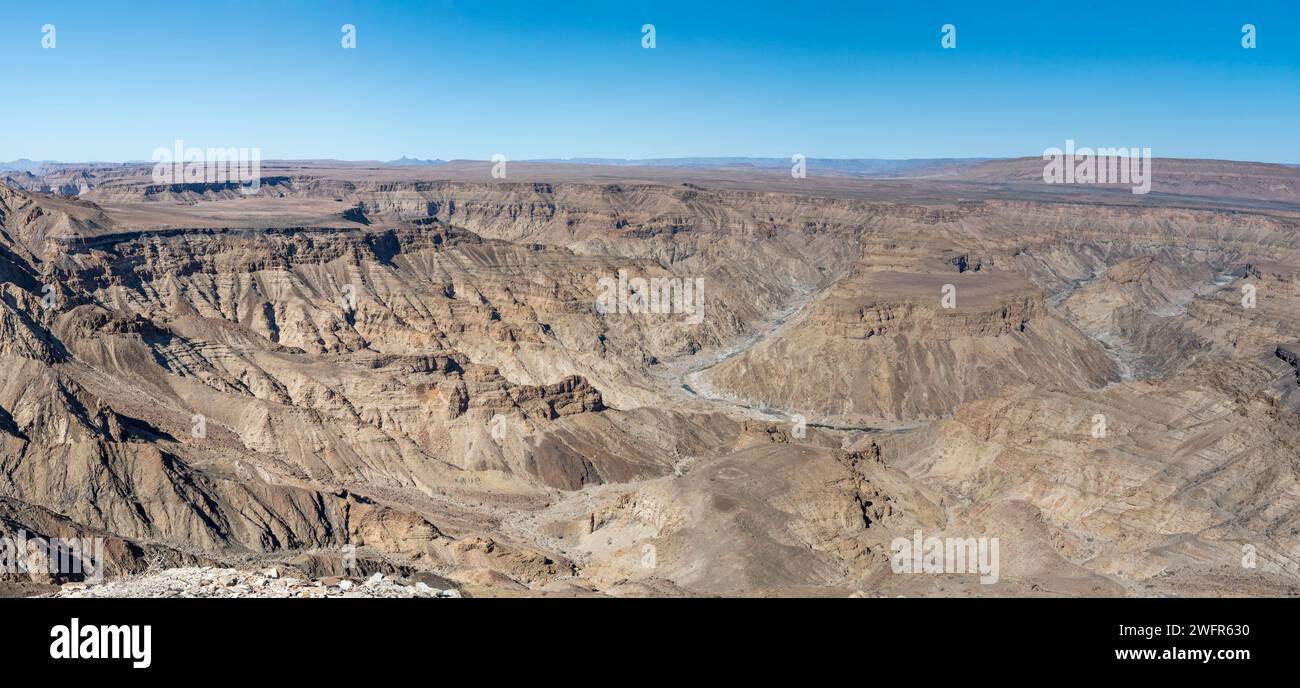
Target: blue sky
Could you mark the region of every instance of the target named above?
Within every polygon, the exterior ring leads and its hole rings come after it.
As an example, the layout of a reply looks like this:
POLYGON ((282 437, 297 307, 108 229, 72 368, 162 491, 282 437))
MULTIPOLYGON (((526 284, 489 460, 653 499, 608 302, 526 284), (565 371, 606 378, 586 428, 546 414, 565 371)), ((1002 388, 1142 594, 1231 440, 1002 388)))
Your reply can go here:
POLYGON ((66 0, 7 7, 0 22, 1 159, 140 160, 178 138, 195 147, 259 146, 264 158, 392 159, 404 155, 425 158, 660 157, 712 155, 907 158, 1035 155, 1072 137, 1082 146, 1150 146, 1155 155, 1300 163, 1300 3, 1239 1, 1107 2, 857 0, 853 2, 646 2, 635 0, 596 2, 274 0, 183 2, 66 0), (1241 26, 1249 22, 1258 29, 1258 48, 1241 48, 1241 26), (957 49, 941 49, 941 25, 957 26, 957 49), (357 26, 357 49, 342 49, 340 26, 357 26), (57 48, 41 48, 41 25, 56 25, 57 48), (641 26, 656 26, 656 49, 641 48, 641 26))

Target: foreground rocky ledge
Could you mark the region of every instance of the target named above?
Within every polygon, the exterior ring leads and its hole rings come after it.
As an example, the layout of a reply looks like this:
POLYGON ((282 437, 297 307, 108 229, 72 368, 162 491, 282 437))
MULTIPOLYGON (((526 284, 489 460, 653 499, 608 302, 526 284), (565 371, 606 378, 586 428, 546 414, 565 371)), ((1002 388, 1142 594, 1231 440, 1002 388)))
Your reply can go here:
POLYGON ((207 567, 188 567, 169 569, 136 577, 110 581, 96 585, 81 583, 65 583, 61 590, 47 596, 63 598, 143 598, 166 597, 197 598, 226 597, 291 598, 454 598, 462 596, 457 589, 440 590, 418 581, 408 585, 377 573, 367 578, 334 576, 315 580, 306 580, 281 576, 277 569, 257 571, 207 567))

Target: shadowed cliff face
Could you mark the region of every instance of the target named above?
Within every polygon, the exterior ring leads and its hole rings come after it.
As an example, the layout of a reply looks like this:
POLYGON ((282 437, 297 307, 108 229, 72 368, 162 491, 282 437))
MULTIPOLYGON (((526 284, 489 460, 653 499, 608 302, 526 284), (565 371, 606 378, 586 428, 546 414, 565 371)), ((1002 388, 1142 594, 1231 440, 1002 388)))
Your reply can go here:
POLYGON ((610 594, 1166 594, 1294 589, 1295 411, 1296 376, 1288 346, 1298 340, 1297 218, 1290 213, 1007 199, 888 202, 853 195, 640 180, 479 182, 456 179, 373 179, 285 170, 255 198, 214 187, 161 188, 126 170, 95 172, 78 200, 0 186, 0 503, 3 526, 49 537, 84 531, 112 539, 111 570, 303 557, 329 570, 357 546, 364 560, 437 572, 480 594, 593 590, 610 594), (890 543, 919 529, 942 536, 1002 538, 1000 581, 893 574, 890 543), (620 309, 601 306, 602 281, 624 275, 656 285, 702 281, 700 318, 630 289, 620 309), (1266 563, 1249 570, 1239 565, 1243 545, 1255 546, 1266 563))

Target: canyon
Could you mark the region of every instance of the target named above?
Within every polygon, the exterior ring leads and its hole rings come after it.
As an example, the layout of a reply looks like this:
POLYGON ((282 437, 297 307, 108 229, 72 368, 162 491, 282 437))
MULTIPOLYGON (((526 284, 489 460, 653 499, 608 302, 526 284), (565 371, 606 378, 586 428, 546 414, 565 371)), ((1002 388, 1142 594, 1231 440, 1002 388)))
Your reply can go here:
MULTIPOLYGON (((0 538, 103 538, 107 575, 115 581, 166 579, 167 571, 277 570, 299 580, 381 574, 468 596, 1075 596, 1296 595, 1300 581, 1300 167, 1156 158, 1147 195, 1114 185, 1044 185, 1041 159, 944 162, 933 176, 867 177, 828 172, 793 180, 787 170, 511 162, 507 179, 493 179, 487 162, 430 165, 264 160, 256 195, 227 184, 155 184, 148 165, 46 165, 0 178, 0 538), (962 573, 898 574, 891 566, 892 543, 919 530, 939 538, 997 538, 1001 570, 992 584, 962 573), (701 284, 702 317, 676 309, 600 308, 601 295, 623 274, 654 284, 701 284)), ((3 594, 46 594, 83 581, 34 572, 0 572, 3 594)))

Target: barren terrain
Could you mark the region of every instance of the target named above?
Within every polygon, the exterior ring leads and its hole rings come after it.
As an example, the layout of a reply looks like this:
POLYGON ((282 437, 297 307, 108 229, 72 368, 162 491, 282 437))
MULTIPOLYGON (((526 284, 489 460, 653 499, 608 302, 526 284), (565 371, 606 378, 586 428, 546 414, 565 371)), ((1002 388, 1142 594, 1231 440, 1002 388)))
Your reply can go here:
MULTIPOLYGON (((377 572, 464 595, 758 596, 819 595, 1296 595, 1300 582, 1300 168, 1219 161, 1155 160, 1153 191, 1041 184, 1041 160, 940 164, 923 176, 872 179, 832 171, 793 180, 786 170, 512 163, 504 180, 479 161, 426 166, 284 161, 264 163, 258 195, 219 184, 154 184, 147 165, 48 166, 5 176, 0 196, 0 536, 104 538, 110 595, 223 589, 217 578, 273 567, 295 581, 353 576, 359 587, 377 572), (938 537, 999 539, 1001 571, 993 584, 967 574, 903 575, 891 568, 891 542, 919 531, 938 537), (599 281, 623 271, 635 277, 704 281, 702 322, 681 313, 601 312, 599 281)), ((75 576, 1 575, 18 593, 85 594, 75 576)))

